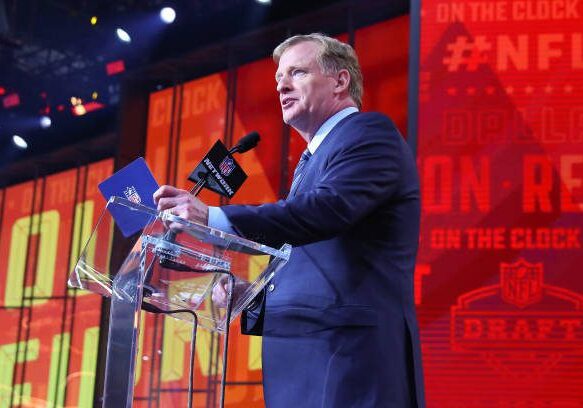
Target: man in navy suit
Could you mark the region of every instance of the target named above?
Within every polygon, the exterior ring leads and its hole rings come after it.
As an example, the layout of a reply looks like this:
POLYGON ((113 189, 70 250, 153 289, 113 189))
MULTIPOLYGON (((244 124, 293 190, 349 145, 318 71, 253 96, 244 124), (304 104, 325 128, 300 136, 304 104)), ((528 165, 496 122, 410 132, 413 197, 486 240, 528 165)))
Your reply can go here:
MULTIPOLYGON (((393 124, 386 116, 376 113, 361 113, 362 77, 356 55, 350 46, 320 34, 291 37, 276 48, 273 55, 278 67, 275 75, 284 121, 296 129, 308 144, 296 169, 290 193, 285 200, 258 206, 230 205, 219 208, 208 207, 185 191, 164 185, 154 194, 159 210, 169 209, 179 216, 235 232, 247 238, 276 247, 288 242, 294 247, 289 261, 276 275, 255 308, 242 314, 242 328, 245 333, 263 335, 264 394, 266 406, 274 407, 424 407, 424 396, 419 338, 413 298, 413 276, 418 240, 420 211, 418 179, 414 159, 409 148, 393 124)), ((224 302, 226 292, 220 285, 213 295, 216 302, 224 302)))

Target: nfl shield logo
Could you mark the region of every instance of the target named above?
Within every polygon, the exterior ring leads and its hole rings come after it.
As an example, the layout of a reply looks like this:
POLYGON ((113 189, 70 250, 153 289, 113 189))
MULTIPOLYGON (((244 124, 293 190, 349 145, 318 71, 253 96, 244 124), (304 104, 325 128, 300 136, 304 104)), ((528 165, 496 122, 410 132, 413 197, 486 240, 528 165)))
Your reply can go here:
POLYGON ((128 200, 137 204, 141 204, 141 198, 138 193, 135 187, 133 186, 129 186, 125 188, 124 193, 124 194, 128 200))
POLYGON ((522 308, 539 301, 542 297, 543 275, 543 263, 532 264, 527 262, 523 259, 519 259, 516 263, 500 263, 501 283, 502 297, 504 301, 522 308))
POLYGON ((222 175, 226 177, 230 175, 235 168, 235 164, 233 159, 228 156, 226 156, 220 164, 219 169, 222 175))

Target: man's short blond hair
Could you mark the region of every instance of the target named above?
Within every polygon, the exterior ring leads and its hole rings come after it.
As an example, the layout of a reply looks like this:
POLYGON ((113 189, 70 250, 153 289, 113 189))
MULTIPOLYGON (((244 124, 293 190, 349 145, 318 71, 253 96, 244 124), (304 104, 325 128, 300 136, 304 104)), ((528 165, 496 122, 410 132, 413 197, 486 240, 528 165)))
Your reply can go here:
POLYGON ((278 63, 281 56, 287 49, 296 44, 309 41, 314 42, 320 45, 320 52, 317 58, 319 64, 323 72, 329 74, 336 73, 343 69, 348 70, 350 77, 349 94, 360 110, 362 105, 363 83, 363 78, 357 56, 354 50, 350 45, 320 33, 313 33, 305 35, 298 35, 288 38, 276 47, 273 52, 273 60, 278 63))

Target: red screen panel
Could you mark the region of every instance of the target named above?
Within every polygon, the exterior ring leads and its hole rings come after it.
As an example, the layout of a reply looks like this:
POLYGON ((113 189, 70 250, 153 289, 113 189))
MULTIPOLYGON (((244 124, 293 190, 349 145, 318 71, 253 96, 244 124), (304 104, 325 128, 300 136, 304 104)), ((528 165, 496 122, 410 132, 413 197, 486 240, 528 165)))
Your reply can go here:
POLYGON ((249 177, 231 201, 233 203, 255 203, 272 202, 277 199, 280 186, 282 139, 282 126, 281 113, 278 95, 276 91, 275 76, 276 67, 272 59, 265 59, 242 66, 237 69, 237 83, 235 107, 233 139, 233 144, 243 135, 255 130, 261 135, 261 141, 255 149, 235 157, 249 177))
POLYGON ((409 25, 409 16, 407 15, 379 23, 357 30, 355 36, 355 49, 358 55, 363 75, 364 81, 363 110, 381 112, 389 116, 403 135, 407 135, 407 95, 408 73, 409 25))
POLYGON ((514 1, 469 2, 426 1, 421 11, 421 62, 419 78, 418 158, 422 187, 423 216, 416 292, 421 326, 428 405, 438 407, 465 406, 578 406, 583 399, 583 377, 578 374, 583 367, 583 280, 577 266, 582 259, 580 226, 583 219, 583 141, 580 128, 582 115, 581 40, 582 7, 578 2, 514 1))

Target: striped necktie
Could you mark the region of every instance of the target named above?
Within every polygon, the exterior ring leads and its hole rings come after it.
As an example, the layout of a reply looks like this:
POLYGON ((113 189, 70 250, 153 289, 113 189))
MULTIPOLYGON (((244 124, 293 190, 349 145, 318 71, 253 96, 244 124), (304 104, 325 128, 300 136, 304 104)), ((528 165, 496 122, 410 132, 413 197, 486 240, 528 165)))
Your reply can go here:
POLYGON ((308 161, 312 155, 307 148, 302 154, 294 172, 294 176, 290 190, 290 195, 295 191, 301 180, 303 175, 303 171, 308 161))

